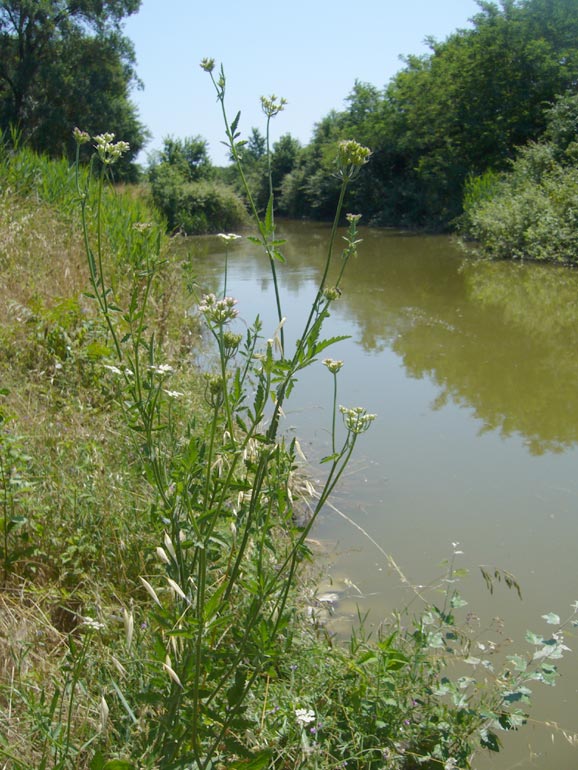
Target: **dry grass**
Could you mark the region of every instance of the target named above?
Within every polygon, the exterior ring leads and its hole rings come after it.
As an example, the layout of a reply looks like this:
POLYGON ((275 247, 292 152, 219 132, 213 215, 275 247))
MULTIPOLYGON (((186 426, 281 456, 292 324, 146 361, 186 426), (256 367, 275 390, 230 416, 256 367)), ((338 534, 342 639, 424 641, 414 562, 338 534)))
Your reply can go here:
POLYGON ((5 192, 0 198, 0 298, 0 323, 12 322, 14 315, 14 307, 28 307, 39 300, 47 304, 57 298, 76 296, 88 287, 88 275, 80 231, 59 219, 55 211, 45 204, 29 199, 18 199, 5 192))
MULTIPOLYGON (((0 568, 0 770, 39 767, 52 739, 47 734, 65 720, 70 701, 71 663, 84 639, 82 620, 83 616, 117 618, 107 632, 107 642, 122 632, 122 608, 141 592, 138 574, 147 574, 158 538, 149 516, 152 499, 135 444, 139 438, 128 431, 117 404, 115 379, 85 353, 91 340, 107 339, 93 302, 84 295, 90 285, 80 225, 34 197, 19 197, 7 191, 0 193, 0 391, 0 454, 9 446, 18 467, 18 483, 9 513, 26 521, 7 538, 10 555, 15 557, 8 570, 0 568), (53 696, 57 702, 56 710, 48 720, 53 696)), ((191 409, 198 408, 190 366, 200 330, 187 311, 191 302, 185 289, 180 261, 169 262, 154 286, 150 324, 163 344, 164 356, 183 371, 176 373, 174 387, 187 392, 184 402, 191 409)), ((107 653, 105 642, 94 636, 85 665, 82 688, 76 686, 72 706, 75 745, 81 744, 83 733, 94 735, 99 730, 99 679, 107 653)), ((125 300, 132 277, 129 270, 119 269, 112 278, 121 304, 125 300)), ((75 768, 87 767, 87 757, 79 756, 72 760, 75 768)), ((8 508, 0 509, 0 526, 8 508)), ((0 537, 0 556, 6 542, 0 537)))

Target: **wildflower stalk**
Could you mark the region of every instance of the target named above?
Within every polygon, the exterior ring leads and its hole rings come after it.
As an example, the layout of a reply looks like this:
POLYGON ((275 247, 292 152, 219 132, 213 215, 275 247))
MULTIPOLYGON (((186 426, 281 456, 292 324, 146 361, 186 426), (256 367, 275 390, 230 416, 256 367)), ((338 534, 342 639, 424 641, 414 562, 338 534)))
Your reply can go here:
POLYGON ((337 375, 343 365, 343 361, 337 361, 329 358, 323 360, 323 363, 332 375, 333 377, 333 391, 332 414, 332 428, 331 432, 332 440, 332 454, 334 457, 336 452, 335 448, 336 428, 337 400, 337 375))
MULTIPOLYGON (((237 130, 240 114, 239 112, 231 124, 229 120, 225 103, 226 81, 223 67, 221 66, 218 80, 214 77, 212 68, 207 68, 202 64, 203 69, 208 72, 217 94, 217 98, 220 104, 228 145, 253 217, 258 226, 259 238, 268 258, 273 281, 278 320, 281 325, 283 317, 277 273, 275 262, 279 255, 276 247, 273 208, 274 204, 272 186, 270 181, 270 196, 264 222, 261 218, 245 174, 237 141, 239 134, 237 130)), ((267 150, 269 171, 271 167, 269 141, 267 141, 267 150)), ((268 116, 267 127, 268 135, 270 118, 278 112, 272 111, 268 116)), ((284 333, 281 327, 281 342, 284 349, 284 333)), ((283 107, 284 99, 282 103, 279 110, 283 107)))
POLYGON ((105 286, 102 249, 102 200, 104 180, 104 169, 99 175, 97 191, 97 217, 96 226, 97 230, 96 259, 90 244, 89 232, 86 208, 88 201, 88 181, 86 189, 82 190, 80 186, 79 165, 80 142, 76 142, 76 159, 75 170, 76 182, 81 204, 81 220, 85 250, 88 258, 90 281, 96 298, 112 339, 118 359, 122 361, 122 351, 118 337, 110 315, 110 309, 108 301, 108 291, 105 286))
POLYGON ((347 187, 360 163, 359 145, 340 153, 341 188, 320 283, 302 335, 291 358, 286 358, 282 309, 276 265, 282 258, 275 235, 274 192, 271 171, 270 121, 285 105, 274 97, 261 100, 267 119, 267 166, 269 174, 269 200, 265 217, 261 218, 244 174, 237 130, 239 114, 230 124, 225 107, 225 76, 213 77, 211 64, 206 63, 221 106, 228 143, 258 229, 260 243, 269 257, 279 328, 262 353, 257 353, 261 327, 258 317, 240 351, 241 337, 228 326, 237 317, 236 300, 227 296, 229 245, 236 235, 220 234, 226 245, 223 296, 205 295, 199 306, 219 352, 218 372, 207 380, 206 397, 212 411, 201 436, 187 434, 185 442, 173 435, 172 412, 162 397, 168 368, 156 366, 157 344, 153 335, 148 340, 144 320, 159 260, 141 257, 127 311, 121 316, 129 331, 122 340, 112 318, 120 310, 111 304, 105 281, 103 257, 104 237, 102 214, 104 174, 116 151, 110 135, 103 135, 95 147, 104 167, 98 181, 96 244, 92 253, 83 198, 84 237, 94 293, 114 341, 118 360, 129 365, 118 371, 124 382, 123 406, 127 420, 142 438, 148 479, 157 492, 157 520, 163 524, 164 546, 156 549, 171 591, 158 593, 143 577, 143 583, 155 602, 154 676, 166 677, 154 702, 158 719, 143 740, 143 755, 164 767, 189 766, 209 770, 230 743, 232 756, 237 753, 238 720, 245 717, 248 697, 266 670, 274 665, 298 566, 306 549, 305 540, 349 462, 358 437, 371 421, 363 410, 343 410, 347 436, 336 452, 337 379, 334 371, 331 465, 309 521, 299 529, 294 522, 289 478, 295 463, 295 444, 288 449, 277 438, 281 411, 301 369, 308 367, 332 340, 319 340, 332 296, 326 289, 347 187), (284 525, 288 540, 273 544, 273 530, 284 525), (272 411, 268 405, 273 394, 276 400, 272 411))

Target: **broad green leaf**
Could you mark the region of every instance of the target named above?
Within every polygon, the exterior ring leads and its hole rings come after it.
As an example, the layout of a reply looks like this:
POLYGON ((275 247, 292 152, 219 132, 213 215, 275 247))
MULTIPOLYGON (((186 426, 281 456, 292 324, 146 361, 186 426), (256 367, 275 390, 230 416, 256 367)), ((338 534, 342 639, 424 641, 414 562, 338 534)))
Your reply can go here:
POLYGON ((101 751, 97 751, 91 761, 89 766, 89 770, 102 770, 105 764, 105 760, 103 756, 101 751))
POLYGON ((398 651, 393 650, 383 656, 383 661, 385 665, 386 670, 391 671, 397 671, 404 667, 409 663, 409 659, 402 653, 398 651))
POLYGON ((492 732, 490 732, 487 728, 483 728, 480 732, 480 742, 482 746, 490 751, 495 752, 500 752, 500 742, 496 734, 492 732))
POLYGON ((427 641, 428 639, 428 647, 436 649, 443 649, 444 645, 442 632, 436 632, 434 633, 428 634, 427 641))
POLYGON ((234 683, 227 691, 227 699, 229 707, 237 706, 242 701, 245 690, 246 678, 245 672, 241 669, 237 668, 235 675, 235 679, 234 683))
POLYGON ((518 655, 512 655, 507 658, 513 665, 516 670, 522 672, 526 671, 528 663, 525 659, 518 655))
POLYGON ((552 612, 549 613, 541 616, 548 624, 555 625, 560 625, 560 617, 556 614, 552 612))
POLYGON ((362 665, 368 662, 374 662, 377 658, 376 654, 373 650, 368 650, 358 657, 357 661, 356 661, 358 665, 362 665))
POLYGON ((452 608, 460 608, 468 605, 468 602, 461 597, 457 592, 452 598, 451 600, 451 604, 452 608))
POLYGON ((94 359, 107 357, 111 352, 109 347, 98 341, 94 341, 87 346, 86 351, 89 357, 94 359))

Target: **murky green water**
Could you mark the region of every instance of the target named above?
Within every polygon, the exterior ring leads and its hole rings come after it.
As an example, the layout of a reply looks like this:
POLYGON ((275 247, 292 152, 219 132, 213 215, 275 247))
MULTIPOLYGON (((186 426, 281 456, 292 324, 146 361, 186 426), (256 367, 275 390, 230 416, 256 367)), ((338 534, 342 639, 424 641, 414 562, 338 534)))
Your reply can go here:
MULTIPOLYGON (((365 230, 358 260, 352 265, 330 322, 331 333, 352 335, 327 353, 346 362, 340 376, 339 402, 349 406, 363 405, 379 415, 371 430, 361 438, 356 459, 334 503, 341 513, 327 509, 314 534, 331 553, 331 576, 344 589, 340 612, 355 615, 357 605, 376 622, 393 607, 403 604, 411 597, 369 536, 394 558, 411 583, 426 584, 442 572, 437 564, 451 553, 452 542, 460 542, 461 565, 471 570, 460 589, 484 624, 497 615, 504 619, 506 637, 513 637, 519 650, 526 630, 548 633, 541 615, 553 611, 565 618, 578 594, 578 272, 554 267, 472 261, 447 237, 422 237, 386 231, 365 230), (500 584, 490 597, 477 565, 495 566, 513 573, 522 587, 523 600, 500 584)), ((296 339, 319 278, 329 229, 315 224, 283 224, 287 264, 280 267, 288 340, 296 339)), ((312 464, 328 450, 331 377, 321 363, 306 374, 287 409, 286 429, 296 431, 312 464)), ((243 239, 231 246, 227 293, 238 298, 241 317, 251 323, 258 312, 263 319, 265 337, 272 336, 276 324, 269 266, 254 254, 258 248, 243 239)), ((504 737, 506 748, 496 759, 480 758, 477 768, 535 768, 564 770, 578 767, 578 750, 550 729, 538 725, 504 737)), ((536 685, 533 718, 554 720, 567 730, 578 733, 578 641, 568 636, 568 644, 576 650, 559 666, 564 676, 555 689, 536 685)), ((201 285, 214 291, 222 278, 224 247, 216 237, 185 240, 179 248, 189 254, 201 285)))

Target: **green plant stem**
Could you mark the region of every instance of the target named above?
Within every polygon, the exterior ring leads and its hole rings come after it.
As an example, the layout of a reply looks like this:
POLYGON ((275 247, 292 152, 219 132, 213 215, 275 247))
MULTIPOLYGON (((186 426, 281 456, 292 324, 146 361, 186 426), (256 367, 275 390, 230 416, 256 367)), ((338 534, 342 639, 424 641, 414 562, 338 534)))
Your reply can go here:
POLYGON ((335 455, 335 447, 336 425, 337 399, 337 373, 334 371, 333 376, 334 383, 333 384, 333 397, 332 420, 332 455, 335 455))
POLYGON ((288 374, 277 390, 275 406, 267 434, 267 438, 270 442, 275 440, 278 430, 280 416, 283 406, 288 385, 298 370, 303 367, 304 363, 301 359, 305 350, 305 346, 314 322, 314 318, 320 314, 320 305, 323 298, 323 292, 331 263, 334 243, 340 219, 349 178, 343 177, 339 199, 333 223, 322 277, 318 287, 317 293, 303 331, 298 341, 288 374))
MULTIPOLYGON (((229 147, 251 210, 253 218, 258 225, 258 230, 263 246, 268 257, 273 281, 279 326, 282 324, 283 317, 280 294, 273 250, 270 240, 274 240, 274 224, 270 233, 268 233, 262 221, 245 175, 233 132, 230 125, 225 105, 225 98, 224 83, 221 87, 215 80, 211 72, 211 79, 216 90, 221 109, 225 127, 225 132, 229 142, 229 147)), ((280 335, 282 348, 284 349, 284 333, 281 325, 280 335)), ((273 197, 271 191, 270 208, 272 218, 273 197)), ((225 77, 222 72, 223 83, 225 77)), ((269 147, 267 156, 270 156, 269 147)))
POLYGON ((224 346, 223 335, 223 327, 221 326, 217 335, 216 336, 219 352, 223 390, 224 403, 226 416, 227 428, 230 436, 230 440, 235 444, 236 442, 231 408, 227 383, 227 374, 226 365, 227 365, 224 346))

